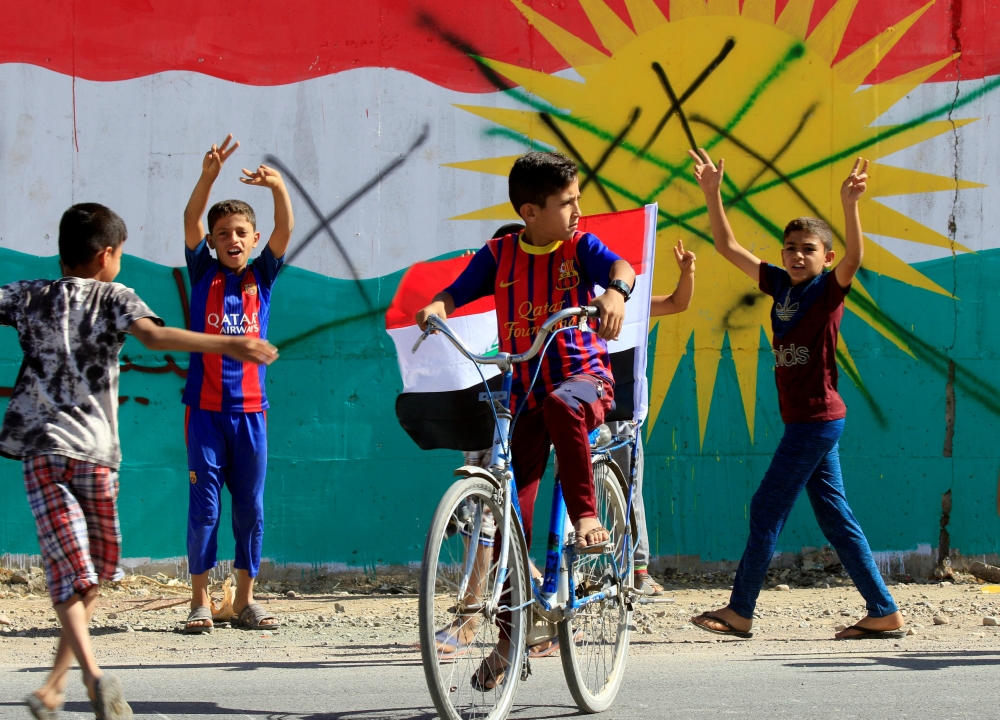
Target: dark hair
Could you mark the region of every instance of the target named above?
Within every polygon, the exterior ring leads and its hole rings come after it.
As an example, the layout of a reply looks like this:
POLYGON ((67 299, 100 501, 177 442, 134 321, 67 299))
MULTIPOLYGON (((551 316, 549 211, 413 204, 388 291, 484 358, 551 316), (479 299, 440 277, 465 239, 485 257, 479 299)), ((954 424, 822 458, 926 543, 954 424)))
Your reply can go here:
POLYGON ((521 206, 527 203, 544 206, 548 197, 561 191, 569 185, 578 176, 578 168, 573 160, 557 152, 530 152, 518 158, 510 171, 508 183, 510 201, 519 215, 521 206))
POLYGON ((507 223, 498 228, 492 235, 493 239, 501 238, 514 233, 518 233, 526 227, 521 223, 507 223))
POLYGON ((208 232, 212 233, 216 222, 225 217, 238 214, 245 216, 247 220, 256 231, 256 219, 254 211, 247 203, 239 200, 230 199, 218 202, 211 207, 208 213, 208 232))
POLYGON ((64 212, 60 221, 58 243, 60 259, 64 267, 69 269, 83 266, 90 262, 99 253, 109 247, 116 249, 127 239, 127 230, 124 222, 116 213, 105 206, 97 203, 80 203, 72 206, 64 212))
POLYGON ((829 225, 823 220, 813 217, 799 217, 788 223, 785 228, 783 238, 787 239, 792 232, 800 231, 808 235, 814 236, 821 240, 827 253, 833 250, 833 240, 832 231, 829 225))

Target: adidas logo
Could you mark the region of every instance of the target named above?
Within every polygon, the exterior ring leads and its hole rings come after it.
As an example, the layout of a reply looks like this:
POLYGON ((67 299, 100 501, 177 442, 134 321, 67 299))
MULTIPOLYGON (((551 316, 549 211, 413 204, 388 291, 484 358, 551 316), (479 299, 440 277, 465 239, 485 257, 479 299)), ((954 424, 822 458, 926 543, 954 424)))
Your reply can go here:
POLYGON ((799 303, 797 302, 793 304, 790 303, 790 288, 783 303, 779 302, 776 306, 775 311, 779 319, 783 321, 790 321, 795 315, 799 309, 799 303))

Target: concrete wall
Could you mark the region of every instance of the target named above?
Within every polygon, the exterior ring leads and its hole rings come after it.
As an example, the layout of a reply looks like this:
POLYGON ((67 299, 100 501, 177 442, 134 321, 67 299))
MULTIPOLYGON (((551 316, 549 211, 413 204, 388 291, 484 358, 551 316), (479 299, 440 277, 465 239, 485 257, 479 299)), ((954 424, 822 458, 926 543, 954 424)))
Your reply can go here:
MULTIPOLYGON (((858 153, 877 161, 862 214, 868 250, 842 326, 841 390, 850 410, 841 450, 849 498, 882 562, 912 552, 926 557, 938 547, 943 494, 950 491, 949 544, 969 556, 1000 550, 995 433, 1000 407, 995 368, 1000 307, 997 148, 988 126, 998 107, 998 57, 985 44, 998 13, 985 4, 952 3, 928 9, 907 0, 845 2, 700 0, 585 2, 562 9, 484 1, 460 9, 388 5, 378 18, 342 4, 302 3, 277 19, 253 2, 237 18, 251 30, 287 38, 273 54, 241 55, 237 39, 213 29, 230 10, 207 3, 151 4, 148 13, 118 9, 108 18, 84 2, 73 27, 60 25, 70 6, 57 2, 46 8, 54 22, 0 50, 0 281, 54 276, 58 217, 71 202, 102 201, 119 211, 131 230, 121 279, 171 324, 184 326, 181 214, 206 146, 232 131, 242 143, 212 197, 243 196, 256 207, 265 239, 270 231, 270 199, 236 183, 238 168, 276 157, 296 177, 296 261, 275 287, 270 334, 283 356, 268 372, 270 454, 264 555, 277 563, 368 567, 418 561, 429 517, 458 460, 456 452, 421 453, 396 424, 392 403, 401 386, 383 315, 404 269, 412 263, 476 246, 509 216, 505 176, 513 157, 530 147, 556 147, 584 160, 586 213, 659 202, 661 214, 654 290, 669 293, 678 273, 668 247, 680 237, 699 254, 696 298, 689 313, 659 322, 650 332, 652 415, 647 431, 646 492, 653 552, 665 562, 738 561, 745 540, 747 506, 782 432, 773 380, 766 303, 753 285, 714 256, 703 208, 685 159, 691 141, 725 157, 733 225, 744 244, 777 263, 781 226, 795 215, 822 215, 841 231, 836 189, 858 153), (104 42, 116 29, 158 38, 149 46, 104 42), (325 230, 308 203, 323 213, 342 210, 325 230), (684 101, 673 113, 664 80, 684 101)), ((122 379, 122 519, 126 557, 159 559, 183 556, 188 485, 179 400, 187 358, 147 352, 129 339, 122 379)), ((38 552, 17 463, 0 463, 0 554, 38 552)), ((824 543, 806 501, 801 500, 780 539, 784 552, 824 543)), ((21 363, 15 332, 0 328, 0 408, 21 363)), ((18 9, 0 10, 13 29, 29 21, 18 9)), ((220 552, 232 553, 224 527, 220 552)))

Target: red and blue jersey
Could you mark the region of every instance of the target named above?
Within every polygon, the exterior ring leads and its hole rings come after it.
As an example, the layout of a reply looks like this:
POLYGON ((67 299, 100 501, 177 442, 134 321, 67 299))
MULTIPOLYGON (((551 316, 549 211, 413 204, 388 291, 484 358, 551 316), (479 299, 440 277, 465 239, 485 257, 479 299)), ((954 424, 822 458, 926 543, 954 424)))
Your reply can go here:
MULTIPOLYGON (((473 257, 465 270, 447 290, 458 307, 492 293, 495 297, 500 351, 514 354, 525 352, 532 344, 541 326, 552 314, 570 307, 589 305, 594 297, 596 284, 607 288, 612 265, 619 259, 594 234, 577 232, 572 239, 538 247, 525 243, 519 235, 513 234, 491 240, 473 257)), ((513 367, 512 408, 524 401, 528 409, 538 404, 562 382, 573 375, 589 374, 613 381, 606 342, 591 332, 583 332, 575 328, 556 333, 545 355, 513 367), (527 390, 540 363, 541 369, 537 381, 529 397, 527 390)))
MULTIPOLYGON (((206 241, 202 241, 196 249, 187 248, 185 253, 191 285, 191 330, 215 335, 242 335, 266 339, 269 315, 271 289, 283 262, 266 246, 257 259, 252 260, 242 275, 236 275, 212 256, 206 241)), ((184 404, 204 410, 227 412, 261 412, 268 408, 265 390, 265 365, 257 365, 217 354, 191 353, 190 364, 182 400, 184 404)))

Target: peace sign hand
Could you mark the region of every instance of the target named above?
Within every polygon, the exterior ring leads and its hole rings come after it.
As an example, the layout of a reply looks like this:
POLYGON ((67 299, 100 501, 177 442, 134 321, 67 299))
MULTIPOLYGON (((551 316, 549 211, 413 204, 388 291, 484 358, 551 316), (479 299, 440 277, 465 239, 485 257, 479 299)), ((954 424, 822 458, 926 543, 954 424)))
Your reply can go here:
POLYGON ((855 162, 850 175, 843 183, 841 189, 841 196, 843 204, 857 203, 861 196, 866 191, 867 185, 869 164, 868 160, 858 157, 855 162))
POLYGON ((693 274, 695 270, 695 266, 696 256, 694 252, 690 251, 685 251, 682 240, 678 239, 677 245, 673 249, 674 255, 682 274, 693 274))
POLYGON ((230 148, 229 145, 233 137, 230 132, 221 145, 213 144, 211 148, 205 155, 203 159, 202 174, 213 179, 217 178, 225 162, 240 145, 237 140, 230 148))
POLYGON ((695 178, 705 195, 717 192, 721 185, 724 174, 724 159, 720 159, 718 166, 714 164, 706 150, 700 147, 697 153, 688 149, 688 153, 695 162, 694 171, 695 178))

